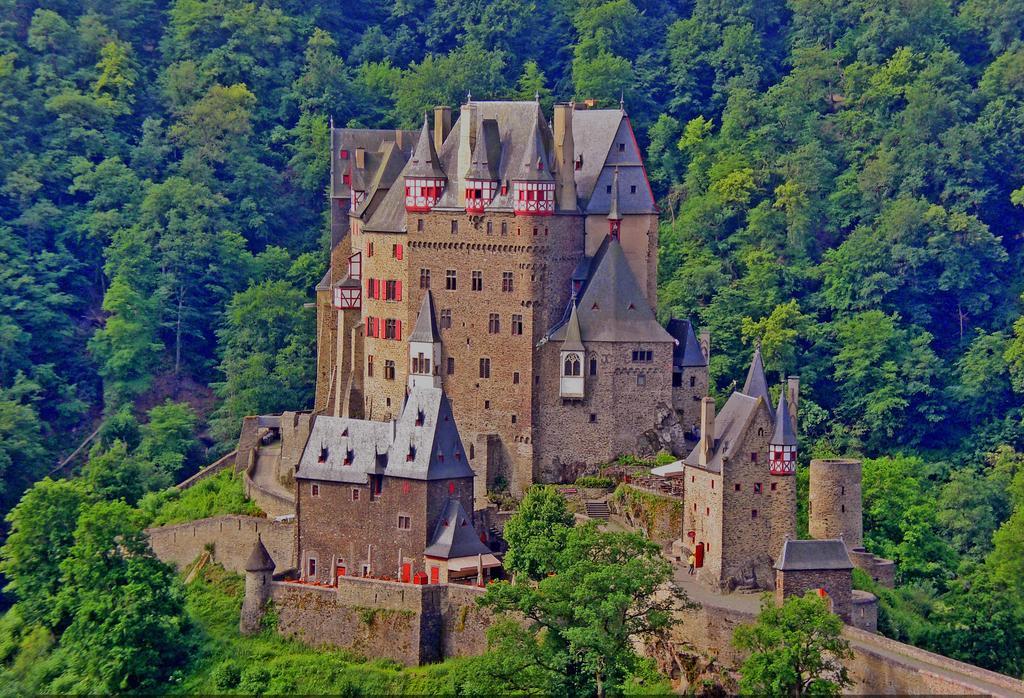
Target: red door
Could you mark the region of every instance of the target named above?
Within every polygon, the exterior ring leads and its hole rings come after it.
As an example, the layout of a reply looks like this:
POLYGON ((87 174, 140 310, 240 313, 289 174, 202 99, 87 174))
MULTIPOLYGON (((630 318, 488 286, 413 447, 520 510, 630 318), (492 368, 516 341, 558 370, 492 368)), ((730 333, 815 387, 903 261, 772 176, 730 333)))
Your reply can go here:
POLYGON ((411 563, 403 563, 401 573, 401 581, 405 583, 409 583, 411 578, 411 563))
POLYGON ((435 566, 431 568, 430 577, 431 584, 439 584, 439 568, 435 566))
POLYGON ((339 578, 345 576, 347 571, 344 565, 338 564, 336 570, 337 574, 335 575, 339 578))
POLYGON ((697 544, 695 551, 695 567, 700 569, 703 565, 704 554, 705 548, 705 544, 702 542, 697 544))

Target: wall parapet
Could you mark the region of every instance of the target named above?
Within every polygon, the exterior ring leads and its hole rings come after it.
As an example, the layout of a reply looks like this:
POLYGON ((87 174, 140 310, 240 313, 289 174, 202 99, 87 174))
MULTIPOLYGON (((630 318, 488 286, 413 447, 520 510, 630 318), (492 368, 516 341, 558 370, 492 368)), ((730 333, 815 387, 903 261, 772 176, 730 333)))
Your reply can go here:
POLYGON ((241 573, 259 536, 276 564, 275 570, 280 572, 295 567, 294 543, 295 539, 295 527, 292 521, 277 521, 260 517, 241 515, 225 515, 146 529, 154 553, 162 560, 181 568, 191 563, 206 549, 213 548, 213 559, 230 571, 241 573))

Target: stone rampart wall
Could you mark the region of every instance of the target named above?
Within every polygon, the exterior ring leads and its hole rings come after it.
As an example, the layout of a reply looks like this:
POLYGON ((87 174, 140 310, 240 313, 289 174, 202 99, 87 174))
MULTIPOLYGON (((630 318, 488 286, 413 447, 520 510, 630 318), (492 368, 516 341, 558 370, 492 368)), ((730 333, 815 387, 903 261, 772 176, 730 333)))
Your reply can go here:
POLYGON ((213 550, 213 559, 231 571, 241 573, 259 534, 274 561, 278 572, 294 567, 294 524, 290 522, 279 522, 258 517, 235 515, 225 515, 196 521, 147 529, 152 549, 160 559, 181 568, 191 563, 210 545, 213 550))

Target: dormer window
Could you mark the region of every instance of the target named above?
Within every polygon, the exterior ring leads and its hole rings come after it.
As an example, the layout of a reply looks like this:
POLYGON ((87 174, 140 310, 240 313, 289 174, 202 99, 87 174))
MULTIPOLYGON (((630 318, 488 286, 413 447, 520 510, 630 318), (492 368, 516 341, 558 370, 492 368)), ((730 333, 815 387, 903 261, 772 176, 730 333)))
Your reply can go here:
POLYGON ((410 445, 407 455, 406 460, 408 462, 414 461, 416 451, 414 446, 410 445))
POLYGON ((443 453, 439 453, 438 452, 437 457, 438 462, 444 462, 444 457, 443 453))
POLYGON ((621 152, 625 152, 625 144, 624 142, 620 142, 619 144, 618 142, 618 152, 623 153, 621 152))
POLYGON ((456 460, 459 461, 461 460, 461 453, 458 451, 457 450, 454 454, 456 460))
POLYGON ((581 170, 583 165, 583 156, 581 153, 576 159, 574 165, 574 169, 577 171, 581 170))
POLYGON ((328 448, 323 445, 320 448, 320 453, 318 459, 318 463, 325 463, 328 457, 328 448))
POLYGON ((343 465, 348 466, 352 465, 354 458, 354 451, 350 449, 347 449, 345 457, 343 461, 343 465))

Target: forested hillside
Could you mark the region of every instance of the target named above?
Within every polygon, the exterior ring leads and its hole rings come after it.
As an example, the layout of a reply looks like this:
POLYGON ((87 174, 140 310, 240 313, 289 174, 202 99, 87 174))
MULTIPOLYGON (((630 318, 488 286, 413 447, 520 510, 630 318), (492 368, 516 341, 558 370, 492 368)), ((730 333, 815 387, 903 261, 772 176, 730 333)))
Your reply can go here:
POLYGON ((433 104, 459 105, 465 98, 540 98, 543 106, 576 97, 616 106, 621 95, 648 156, 649 173, 661 206, 660 314, 692 318, 712 333, 712 376, 721 396, 740 378, 758 339, 770 371, 801 374, 803 456, 864 455, 867 545, 900 565, 900 589, 882 594, 882 627, 891 635, 1012 674, 1024 673, 1024 339, 1021 272, 1024 223, 1024 0, 402 0, 0 0, 0 515, 9 512, 26 490, 103 423, 84 472, 94 495, 134 503, 232 446, 242 414, 309 407, 314 370, 313 310, 303 308, 325 268, 329 124, 413 128, 433 104))

